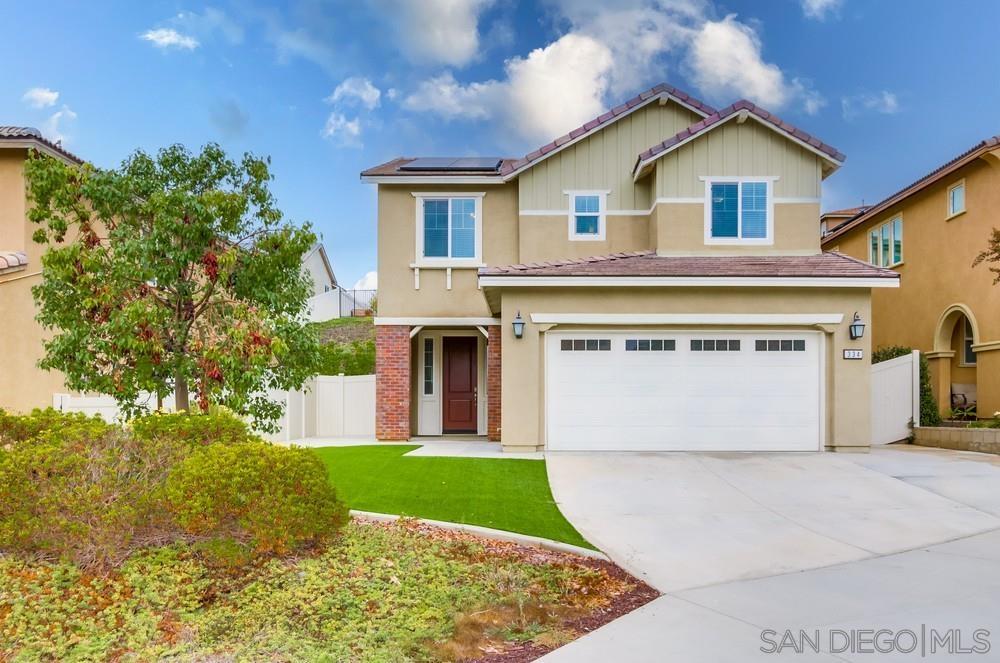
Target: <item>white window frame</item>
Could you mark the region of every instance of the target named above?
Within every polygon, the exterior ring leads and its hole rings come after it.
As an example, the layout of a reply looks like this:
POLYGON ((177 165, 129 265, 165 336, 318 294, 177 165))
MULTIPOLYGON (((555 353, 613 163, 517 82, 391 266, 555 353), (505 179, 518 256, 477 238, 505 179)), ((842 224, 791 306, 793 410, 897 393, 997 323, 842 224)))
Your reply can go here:
MULTIPOLYGON (((562 192, 568 196, 568 237, 570 241, 606 241, 607 197, 611 190, 569 190, 562 192), (575 201, 578 196, 596 196, 599 200, 598 221, 598 232, 594 234, 576 232, 576 220, 575 201)), ((585 214, 586 217, 594 214, 585 214)))
POLYGON ((967 206, 967 192, 965 179, 964 178, 948 186, 946 194, 946 219, 950 219, 965 213, 967 206), (953 211, 951 208, 952 196, 952 191, 960 187, 963 189, 963 205, 962 209, 953 211))
POLYGON ((485 192, 413 192, 416 201, 415 210, 416 245, 414 267, 432 268, 437 267, 445 268, 456 267, 478 268, 484 266, 482 255, 483 218, 482 209, 482 202, 485 192), (449 200, 448 215, 449 220, 448 237, 448 251, 451 255, 451 203, 452 199, 475 199, 475 256, 467 258, 437 257, 424 257, 424 201, 429 200, 449 200))
MULTIPOLYGON (((897 214, 885 222, 869 228, 866 236, 869 252, 869 263, 875 266, 880 267, 893 268, 903 264, 905 260, 905 245, 901 244, 901 257, 899 261, 893 261, 893 253, 895 242, 895 232, 894 225, 897 220, 900 222, 900 229, 903 230, 903 218, 902 214, 897 214), (883 265, 882 258, 883 245, 881 240, 882 232, 884 227, 889 227, 889 262, 883 265), (873 255, 871 237, 873 233, 878 233, 879 238, 877 255, 873 255)), ((902 233, 905 238, 905 231, 902 233)))
POLYGON ((705 186, 704 197, 704 240, 706 245, 747 245, 768 246, 774 244, 774 204, 773 183, 780 178, 776 176, 703 176, 699 178, 703 181, 705 186), (717 238, 712 235, 712 218, 711 191, 713 184, 723 184, 734 183, 739 185, 737 199, 737 238, 717 238), (766 238, 742 238, 742 184, 748 182, 762 182, 766 184, 767 205, 766 210, 766 238))

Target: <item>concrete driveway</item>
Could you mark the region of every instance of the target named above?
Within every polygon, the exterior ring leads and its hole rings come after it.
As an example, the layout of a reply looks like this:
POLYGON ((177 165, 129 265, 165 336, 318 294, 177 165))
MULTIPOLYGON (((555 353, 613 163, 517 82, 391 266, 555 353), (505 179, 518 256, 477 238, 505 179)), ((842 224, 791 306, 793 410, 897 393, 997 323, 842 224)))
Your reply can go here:
MULTIPOLYGON (((1000 660, 1000 459, 992 456, 899 446, 875 449, 871 454, 548 454, 547 463, 553 495, 566 516, 591 541, 622 566, 663 592, 666 596, 551 654, 546 660, 697 661, 773 659, 760 635, 763 629, 775 629, 778 641, 787 629, 818 630, 822 653, 795 654, 795 660, 868 660, 864 645, 832 653, 842 641, 831 642, 833 629, 913 629, 927 639, 928 629, 962 629, 963 646, 971 646, 975 628, 991 630, 993 652, 960 660, 1000 660)), ((919 655, 883 653, 878 660, 916 660, 919 655)), ((956 654, 940 650, 923 654, 943 661, 956 654)))

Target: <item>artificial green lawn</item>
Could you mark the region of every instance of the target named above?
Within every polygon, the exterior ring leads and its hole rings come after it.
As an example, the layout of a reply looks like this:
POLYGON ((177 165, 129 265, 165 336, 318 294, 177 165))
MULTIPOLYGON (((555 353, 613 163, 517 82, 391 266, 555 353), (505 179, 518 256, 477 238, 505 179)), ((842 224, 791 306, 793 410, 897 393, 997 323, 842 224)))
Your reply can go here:
POLYGON ((430 457, 403 457, 420 445, 330 447, 315 449, 327 467, 331 482, 351 509, 396 514, 481 526, 542 537, 571 544, 593 548, 562 515, 552 497, 543 460, 430 457))

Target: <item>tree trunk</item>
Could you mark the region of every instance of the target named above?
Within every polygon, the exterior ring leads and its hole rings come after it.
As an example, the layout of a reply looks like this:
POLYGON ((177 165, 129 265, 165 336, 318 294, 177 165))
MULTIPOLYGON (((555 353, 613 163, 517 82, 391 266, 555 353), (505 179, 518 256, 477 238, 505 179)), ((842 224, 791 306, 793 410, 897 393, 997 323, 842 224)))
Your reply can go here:
POLYGON ((178 411, 190 412, 188 386, 186 378, 182 373, 178 372, 175 378, 175 409, 178 411))

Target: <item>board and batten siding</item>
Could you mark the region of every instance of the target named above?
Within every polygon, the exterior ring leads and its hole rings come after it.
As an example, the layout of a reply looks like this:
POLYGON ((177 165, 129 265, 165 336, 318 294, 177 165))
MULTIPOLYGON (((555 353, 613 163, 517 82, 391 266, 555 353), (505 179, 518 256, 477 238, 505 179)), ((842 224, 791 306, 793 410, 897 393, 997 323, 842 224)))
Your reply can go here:
POLYGON ((652 185, 648 178, 633 184, 632 171, 639 153, 675 134, 700 119, 698 115, 673 102, 661 105, 656 101, 611 124, 607 127, 538 163, 518 176, 519 210, 568 210, 568 200, 564 190, 609 190, 607 205, 608 210, 648 210, 652 203, 652 185))
POLYGON ((654 193, 657 198, 679 198, 702 197, 705 193, 705 183, 698 178, 705 176, 775 176, 779 178, 774 184, 774 197, 779 198, 819 198, 822 176, 820 157, 785 137, 751 119, 741 124, 731 121, 663 156, 656 163, 654 193))

